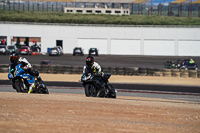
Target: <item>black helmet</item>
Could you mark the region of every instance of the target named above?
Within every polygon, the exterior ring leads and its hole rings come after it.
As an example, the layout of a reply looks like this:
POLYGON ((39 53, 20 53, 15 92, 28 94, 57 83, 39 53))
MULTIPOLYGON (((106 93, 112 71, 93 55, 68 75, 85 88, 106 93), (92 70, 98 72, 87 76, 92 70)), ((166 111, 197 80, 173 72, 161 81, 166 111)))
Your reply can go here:
POLYGON ((11 63, 16 63, 18 61, 19 57, 19 56, 18 52, 14 51, 10 53, 9 59, 11 63))
POLYGON ((94 57, 92 56, 88 56, 86 59, 86 64, 88 67, 92 67, 92 66, 94 62, 94 57))

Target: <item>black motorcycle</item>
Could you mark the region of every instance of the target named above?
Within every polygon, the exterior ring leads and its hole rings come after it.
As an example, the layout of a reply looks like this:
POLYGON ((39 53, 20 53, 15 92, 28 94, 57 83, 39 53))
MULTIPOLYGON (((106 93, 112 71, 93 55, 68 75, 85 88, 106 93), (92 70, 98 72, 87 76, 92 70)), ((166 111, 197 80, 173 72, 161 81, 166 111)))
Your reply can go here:
POLYGON ((81 78, 81 82, 82 82, 85 89, 85 93, 86 97, 99 97, 112 98, 116 98, 116 92, 114 88, 108 81, 109 77, 110 79, 111 74, 104 74, 104 76, 98 75, 99 74, 95 75, 91 75, 85 76, 84 74, 81 78))

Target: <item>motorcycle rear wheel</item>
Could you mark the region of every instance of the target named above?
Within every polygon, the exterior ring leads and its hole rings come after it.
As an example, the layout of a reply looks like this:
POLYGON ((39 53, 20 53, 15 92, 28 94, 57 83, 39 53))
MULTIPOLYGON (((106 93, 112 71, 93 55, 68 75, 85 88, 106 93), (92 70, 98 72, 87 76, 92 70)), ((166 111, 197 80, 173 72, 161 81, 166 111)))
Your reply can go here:
POLYGON ((110 98, 116 98, 116 93, 114 87, 110 84, 108 85, 109 93, 107 97, 110 98))
POLYGON ((47 88, 39 88, 37 93, 42 94, 49 94, 49 92, 47 88))
POLYGON ((98 90, 97 94, 97 98, 98 97, 104 98, 105 96, 105 89, 100 89, 102 90, 98 90))

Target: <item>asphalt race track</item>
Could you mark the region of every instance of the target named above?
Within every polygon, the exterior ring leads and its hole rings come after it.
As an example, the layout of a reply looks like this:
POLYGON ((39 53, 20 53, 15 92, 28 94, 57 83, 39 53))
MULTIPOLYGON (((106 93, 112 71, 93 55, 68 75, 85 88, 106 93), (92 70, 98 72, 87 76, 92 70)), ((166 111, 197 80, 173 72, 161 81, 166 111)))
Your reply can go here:
MULTIPOLYGON (((125 84, 115 83, 111 83, 115 89, 124 92, 129 92, 133 91, 136 92, 145 92, 147 93, 153 91, 160 92, 161 94, 164 93, 169 92, 175 94, 185 94, 200 95, 200 87, 194 86, 189 86, 171 85, 162 85, 144 84, 125 84)), ((83 88, 83 86, 81 82, 58 82, 46 81, 44 82, 47 87, 53 87, 51 86, 74 88, 83 88)), ((0 85, 11 85, 10 81, 8 80, 0 80, 0 85)))
MULTIPOLYGON (((174 61, 174 62, 178 59, 188 59, 192 58, 199 67, 200 65, 200 57, 177 56, 146 56, 128 55, 101 55, 97 56, 94 56, 96 62, 97 61, 103 68, 103 66, 106 67, 137 67, 156 68, 163 68, 166 61, 174 61)), ((21 55, 21 56, 26 58, 31 64, 39 64, 41 60, 51 60, 52 64, 55 65, 65 65, 80 66, 84 66, 85 64, 85 58, 87 57, 86 53, 84 56, 74 56, 71 54, 65 54, 61 56, 36 55, 30 55, 32 56, 26 55, 21 55)), ((1 64, 9 64, 9 55, 0 55, 1 64)))
MULTIPOLYGON (((178 59, 189 58, 193 58, 196 63, 200 66, 200 57, 191 57, 169 56, 144 56, 122 55, 100 55, 98 56, 94 56, 96 61, 102 66, 108 66, 112 67, 115 66, 122 67, 120 66, 127 67, 142 67, 159 68, 163 68, 163 64, 167 61, 170 60, 175 61, 178 59)), ((192 93, 200 93, 200 89, 199 87, 191 86, 184 86, 170 85, 166 85, 136 84, 116 84, 116 83, 112 85, 117 89, 137 91, 166 91, 171 92, 192 93)), ((80 56, 74 56, 71 54, 67 54, 60 56, 38 55, 30 55, 32 56, 24 55, 20 55, 23 57, 27 58, 28 61, 32 64, 39 64, 41 60, 51 60, 53 65, 68 65, 81 66, 85 65, 85 59, 88 55, 80 56)), ((82 84, 78 82, 46 82, 44 83, 48 86, 54 86, 73 87, 82 87, 82 84)), ((1 64, 9 64, 9 55, 0 55, 1 64)), ((0 85, 10 85, 10 84, 9 80, 3 81, 4 80, 0 81, 0 85)))
MULTIPOLYGON (((174 91, 177 90, 179 90, 174 86, 165 86, 165 90, 167 88, 175 89, 175 90, 171 91, 163 91, 163 90, 163 86, 157 86, 157 90, 158 88, 162 89, 161 91, 154 91, 156 90, 155 86, 150 85, 146 85, 145 88, 142 87, 144 89, 148 89, 146 90, 142 90, 141 87, 141 85, 126 85, 128 84, 122 85, 122 84, 120 85, 127 89, 120 88, 122 89, 119 89, 119 84, 112 84, 115 88, 117 92, 117 99, 120 99, 121 96, 148 98, 152 98, 170 100, 179 100, 175 102, 179 102, 181 103, 182 101, 189 102, 194 102, 198 104, 200 103, 200 99, 199 98, 200 94, 197 88, 182 88, 179 86, 178 88, 184 90, 186 90, 186 92, 181 92, 183 91, 178 92, 174 91), (192 90, 196 92, 194 93, 188 92, 187 90, 192 90), (128 87, 132 87, 130 86, 134 87, 128 89, 128 87)), ((83 87, 80 83, 74 82, 45 82, 50 93, 50 94, 57 93, 57 94, 60 93, 67 94, 65 93, 74 94, 80 94, 83 96, 85 96, 84 88, 83 87)), ((0 92, 12 92, 16 93, 16 92, 9 83, 11 83, 7 80, 0 80, 0 92)))

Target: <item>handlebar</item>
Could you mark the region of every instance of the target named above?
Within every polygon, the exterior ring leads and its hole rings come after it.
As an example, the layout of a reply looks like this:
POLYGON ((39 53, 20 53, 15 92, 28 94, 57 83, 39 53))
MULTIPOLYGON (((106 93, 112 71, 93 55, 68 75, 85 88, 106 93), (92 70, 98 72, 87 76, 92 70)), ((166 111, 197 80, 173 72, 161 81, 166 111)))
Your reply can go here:
POLYGON ((82 83, 84 81, 86 81, 92 78, 92 75, 87 75, 89 76, 83 75, 81 78, 82 83))

